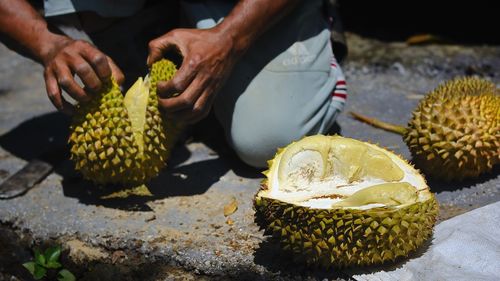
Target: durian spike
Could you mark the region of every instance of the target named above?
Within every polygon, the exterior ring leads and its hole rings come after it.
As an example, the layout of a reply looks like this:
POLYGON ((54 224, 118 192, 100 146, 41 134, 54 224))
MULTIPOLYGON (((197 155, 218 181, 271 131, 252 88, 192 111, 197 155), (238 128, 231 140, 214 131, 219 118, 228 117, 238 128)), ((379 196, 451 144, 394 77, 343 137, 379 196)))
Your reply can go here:
POLYGON ((391 132, 401 135, 402 135, 406 134, 407 130, 405 127, 384 122, 374 118, 371 118, 367 116, 353 112, 351 110, 350 114, 356 119, 372 126, 378 128, 391 132))

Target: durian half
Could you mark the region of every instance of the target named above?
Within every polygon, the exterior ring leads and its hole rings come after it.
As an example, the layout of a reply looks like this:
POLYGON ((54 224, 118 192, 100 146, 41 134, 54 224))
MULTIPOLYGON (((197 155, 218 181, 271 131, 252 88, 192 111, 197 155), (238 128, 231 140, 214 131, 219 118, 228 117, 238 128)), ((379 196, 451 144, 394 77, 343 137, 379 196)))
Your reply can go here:
POLYGON ((124 97, 115 81, 111 79, 95 97, 90 102, 79 104, 70 129, 71 158, 75 163, 75 167, 87 179, 99 184, 116 183, 127 185, 135 185, 145 183, 157 175, 165 165, 171 149, 180 130, 179 125, 165 119, 159 111, 156 90, 157 81, 170 80, 176 72, 176 66, 170 61, 164 59, 153 64, 149 75, 144 78, 139 78, 127 92, 124 97))
POLYGON ((372 144, 338 136, 326 136, 318 135, 305 138, 279 150, 274 158, 269 163, 269 170, 265 172, 266 177, 255 199, 256 221, 279 240, 284 249, 292 252, 297 260, 303 260, 309 264, 327 267, 376 264, 406 256, 430 237, 436 220, 438 207, 434 196, 430 191, 423 177, 410 165, 395 154, 372 144))

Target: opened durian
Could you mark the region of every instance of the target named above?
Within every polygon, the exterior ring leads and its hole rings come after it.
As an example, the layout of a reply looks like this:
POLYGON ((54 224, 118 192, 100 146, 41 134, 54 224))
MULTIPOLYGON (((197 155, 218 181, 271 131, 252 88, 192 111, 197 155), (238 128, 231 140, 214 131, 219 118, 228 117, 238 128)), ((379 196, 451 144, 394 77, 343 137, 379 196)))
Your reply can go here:
POLYGON ((278 151, 274 158, 269 163, 269 169, 254 202, 257 222, 280 241, 283 249, 292 252, 296 260, 302 260, 309 264, 326 267, 377 264, 407 256, 430 237, 437 217, 437 204, 424 179, 413 167, 393 153, 372 144, 338 136, 326 136, 318 135, 304 138, 278 151))
POLYGON ((163 118, 159 111, 156 90, 157 81, 170 80, 176 72, 176 66, 170 61, 164 59, 153 64, 149 75, 144 78, 139 78, 127 92, 124 98, 116 81, 111 79, 90 102, 79 104, 70 129, 71 158, 75 163, 75 167, 87 179, 99 184, 112 183, 118 183, 128 185, 135 185, 144 183, 156 176, 165 165, 171 149, 180 130, 179 126, 163 118))
POLYGON ((495 164, 500 163, 500 95, 494 83, 476 78, 462 78, 447 82, 439 86, 425 97, 414 111, 407 128, 390 124, 355 113, 352 113, 356 118, 370 124, 402 135, 412 154, 412 162, 427 175, 448 181, 474 177, 491 170, 495 164))

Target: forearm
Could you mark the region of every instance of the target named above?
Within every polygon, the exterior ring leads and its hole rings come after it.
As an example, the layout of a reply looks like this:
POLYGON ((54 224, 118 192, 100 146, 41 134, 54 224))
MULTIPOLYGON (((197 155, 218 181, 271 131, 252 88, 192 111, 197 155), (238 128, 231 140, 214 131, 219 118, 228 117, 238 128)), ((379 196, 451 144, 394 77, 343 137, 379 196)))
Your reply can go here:
POLYGON ((234 48, 237 53, 244 53, 257 38, 269 28, 287 14, 295 7, 299 0, 275 0, 271 1, 267 0, 241 0, 234 8, 231 13, 215 28, 226 36, 230 36, 233 40, 234 48))
POLYGON ((24 0, 2 0, 0 3, 0 32, 14 40, 28 51, 39 62, 43 63, 51 56, 51 52, 56 48, 53 47, 66 44, 69 38, 54 33, 49 30, 46 22, 36 11, 31 5, 24 0))

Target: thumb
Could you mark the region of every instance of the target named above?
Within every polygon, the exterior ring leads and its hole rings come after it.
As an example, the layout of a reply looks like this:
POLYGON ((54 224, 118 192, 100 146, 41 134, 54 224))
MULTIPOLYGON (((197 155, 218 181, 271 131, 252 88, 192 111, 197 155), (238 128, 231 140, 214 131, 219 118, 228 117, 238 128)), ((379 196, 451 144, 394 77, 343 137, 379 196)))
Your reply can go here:
POLYGON ((173 49, 179 51, 179 49, 170 32, 164 35, 149 42, 148 46, 149 50, 147 61, 147 66, 151 67, 153 63, 163 58, 163 55, 167 52, 173 49))
POLYGON ((159 60, 163 57, 163 54, 161 49, 155 45, 156 46, 151 46, 151 44, 150 43, 149 50, 149 54, 147 58, 147 64, 150 68, 151 67, 153 63, 159 60))

